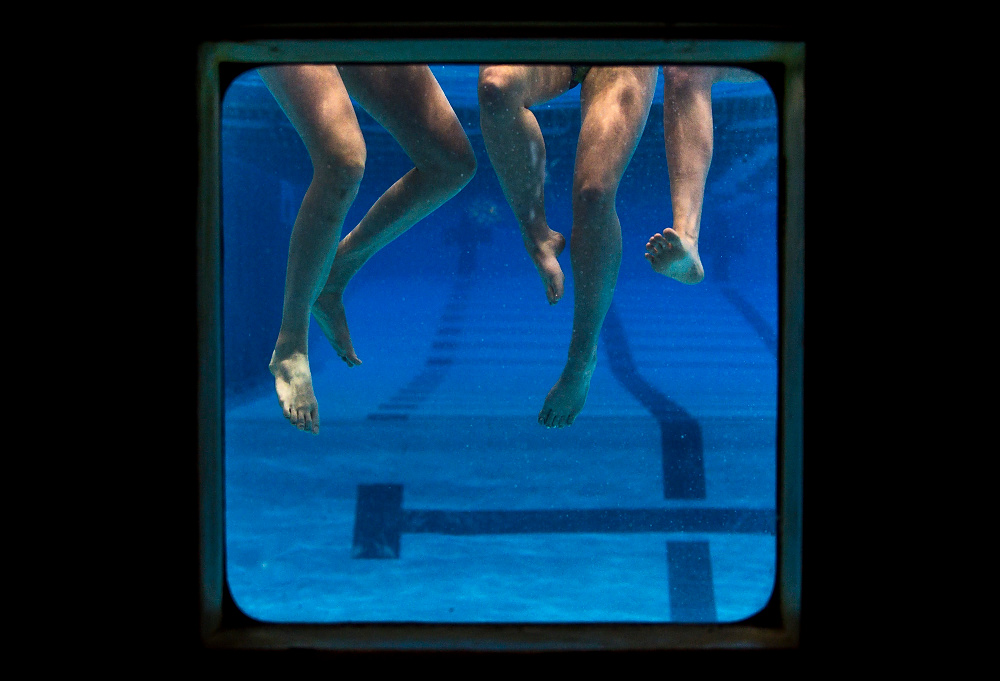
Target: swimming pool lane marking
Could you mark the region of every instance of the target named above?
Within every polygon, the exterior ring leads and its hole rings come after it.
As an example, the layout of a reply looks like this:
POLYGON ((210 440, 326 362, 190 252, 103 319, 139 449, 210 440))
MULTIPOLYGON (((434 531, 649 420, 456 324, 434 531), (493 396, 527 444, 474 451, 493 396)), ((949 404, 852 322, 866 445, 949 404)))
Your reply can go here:
POLYGON ((663 477, 664 499, 704 499, 706 495, 702 433, 700 424, 678 404, 659 391, 640 375, 629 346, 626 334, 613 302, 605 319, 602 335, 610 369, 616 379, 653 417, 659 425, 661 435, 660 442, 663 477))
POLYGON ((717 619, 710 552, 708 541, 667 541, 667 552, 670 618, 673 622, 711 622, 717 619))
MULTIPOLYGON (((639 374, 623 327, 613 302, 601 331, 611 370, 618 382, 651 413, 660 425, 664 494, 667 499, 705 498, 705 480, 701 431, 699 423, 681 407, 654 388, 639 374)), ((670 615, 671 621, 710 622, 717 619, 709 542, 705 541, 669 541, 667 545, 667 557, 670 615)), ((777 340, 775 332, 759 312, 735 290, 729 287, 721 287, 724 297, 743 317, 773 355, 777 358, 777 340)), ((775 534, 772 513, 768 533, 775 534)))
MULTIPOLYGON (((403 508, 403 484, 370 484, 358 486, 351 557, 357 559, 399 559, 402 534, 431 534, 456 536, 553 533, 566 534, 594 533, 607 534, 654 533, 701 534, 775 534, 775 516, 771 509, 719 508, 626 509, 532 510, 510 511, 408 510, 403 508)), ((667 542, 666 552, 671 621, 711 622, 717 619, 709 544, 707 540, 678 540, 667 542)))
POLYGON ((449 298, 436 330, 430 353, 425 360, 424 366, 413 378, 386 401, 378 405, 377 409, 366 416, 368 420, 399 421, 408 420, 410 413, 418 409, 441 384, 454 361, 454 353, 459 344, 455 339, 463 334, 462 324, 466 315, 471 278, 475 269, 475 242, 467 244, 459 243, 459 257, 455 281, 449 294, 449 298))
POLYGON ((352 558, 400 558, 400 542, 402 534, 435 534, 459 536, 519 534, 582 533, 617 534, 648 533, 775 534, 774 514, 772 510, 740 508, 564 509, 464 511, 460 510, 411 510, 403 508, 403 484, 364 484, 358 485, 357 492, 352 558))
MULTIPOLYGON (((402 533, 429 533, 449 535, 551 533, 709 532, 775 534, 774 512, 768 509, 631 509, 492 511, 403 510, 401 485, 359 485, 351 557, 365 559, 399 559, 402 533)), ((616 307, 612 304, 601 332, 613 377, 655 418, 659 426, 665 499, 702 499, 706 498, 703 441, 700 424, 680 406, 640 376, 616 307)), ((474 248, 460 248, 459 276, 439 325, 423 370, 367 418, 404 420, 442 383, 457 349, 474 263, 474 248)), ((709 543, 700 541, 668 541, 666 553, 671 614, 673 621, 713 621, 717 618, 709 543)), ((726 298, 742 314, 774 354, 777 342, 763 318, 734 291, 723 289, 726 298)))
MULTIPOLYGON (((703 440, 700 424, 682 407, 662 393, 640 375, 628 342, 628 338, 613 301, 602 328, 602 338, 612 374, 618 381, 653 417, 659 425, 664 499, 704 499, 706 495, 703 440)), ((717 620, 709 546, 708 541, 673 541, 666 544, 670 614, 671 621, 689 621, 708 622, 717 620)), ((705 509, 701 512, 715 513, 712 525, 726 526, 725 511, 720 509, 705 509)))

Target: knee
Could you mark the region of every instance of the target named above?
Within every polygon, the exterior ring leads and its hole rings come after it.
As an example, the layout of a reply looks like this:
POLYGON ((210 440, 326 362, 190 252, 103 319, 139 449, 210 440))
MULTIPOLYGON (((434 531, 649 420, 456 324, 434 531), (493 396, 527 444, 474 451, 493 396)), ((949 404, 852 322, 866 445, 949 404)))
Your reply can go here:
POLYGON ((423 154, 416 162, 417 167, 420 171, 433 179, 434 184, 455 193, 469 183, 477 170, 477 160, 471 144, 465 134, 450 137, 442 143, 434 146, 423 154))
POLYGON ((356 195, 364 175, 366 163, 366 152, 363 148, 346 151, 342 149, 328 150, 313 157, 314 179, 322 184, 326 190, 334 193, 339 197, 347 197, 356 195))
POLYGON ((662 69, 664 81, 664 87, 669 90, 694 90, 710 88, 718 70, 712 67, 680 65, 665 65, 662 69))
POLYGON ((578 178, 574 184, 573 203, 574 215, 581 219, 581 225, 589 222, 588 218, 606 215, 614 210, 617 191, 617 184, 602 176, 596 175, 594 176, 578 178))
POLYGON ((467 149, 458 156, 453 163, 452 167, 452 171, 457 183, 459 189, 468 184, 476 173, 478 168, 477 160, 470 144, 466 144, 467 149))
POLYGON ((463 136, 461 143, 449 152, 447 159, 447 172, 452 179, 457 189, 464 187, 473 177, 477 171, 478 167, 476 156, 468 139, 463 136))
POLYGON ((480 74, 478 86, 478 95, 481 113, 489 114, 494 116, 513 111, 517 101, 516 82, 509 71, 503 67, 485 67, 480 74))

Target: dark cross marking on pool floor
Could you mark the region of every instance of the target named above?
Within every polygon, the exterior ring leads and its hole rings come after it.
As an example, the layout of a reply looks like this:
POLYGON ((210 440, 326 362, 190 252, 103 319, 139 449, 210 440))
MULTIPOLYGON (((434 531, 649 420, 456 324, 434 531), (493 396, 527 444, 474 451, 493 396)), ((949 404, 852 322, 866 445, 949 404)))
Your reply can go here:
MULTIPOLYGON (((493 511, 403 510, 402 504, 403 485, 359 485, 351 557, 363 559, 398 559, 402 534, 489 535, 555 533, 729 533, 775 534, 775 516, 773 510, 725 508, 543 510, 493 511)), ((602 334, 612 374, 653 416, 660 426, 665 499, 704 499, 705 493, 703 446, 700 424, 683 409, 640 376, 615 307, 611 306, 602 334)), ((666 552, 672 621, 709 622, 717 620, 709 545, 707 541, 669 541, 666 552)), ((435 343, 435 350, 454 350, 457 341, 443 339, 461 334, 454 324, 464 308, 464 297, 453 295, 435 343)), ((423 372, 411 381, 411 386, 437 387, 451 361, 446 357, 430 357, 423 372)), ((726 296, 760 334, 768 347, 776 349, 776 343, 768 343, 767 329, 757 313, 741 299, 726 296)))
MULTIPOLYGON (((403 533, 426 533, 460 535, 485 534, 685 532, 775 534, 774 511, 730 508, 481 511, 403 510, 401 485, 360 485, 358 491, 352 558, 398 559, 403 533)), ((706 498, 702 431, 698 421, 642 377, 637 368, 616 308, 612 303, 601 332, 612 375, 656 420, 660 428, 664 498, 675 500, 706 498)), ((467 305, 468 281, 474 269, 475 249, 473 244, 461 248, 457 278, 423 370, 367 418, 375 420, 403 420, 440 385, 452 363, 467 305)), ((713 579, 708 541, 680 542, 667 542, 668 579, 672 621, 714 621, 716 617, 713 579)), ((744 316, 772 352, 776 355, 777 341, 762 317, 734 291, 723 289, 727 299, 744 316)))
POLYGON ((358 485, 352 555, 356 558, 398 558, 400 554, 400 539, 403 534, 481 535, 565 533, 686 533, 775 534, 775 513, 769 509, 727 508, 695 508, 528 510, 510 511, 408 510, 403 508, 403 485, 397 484, 358 485))
MULTIPOLYGON (((575 533, 628 534, 632 533, 775 534, 775 515, 771 509, 724 508, 530 510, 510 511, 409 510, 403 508, 403 485, 397 484, 358 485, 352 555, 356 559, 398 559, 400 555, 402 534, 434 534, 460 536, 518 534, 575 533)), ((669 541, 667 545, 667 562, 672 620, 708 622, 716 619, 712 570, 708 541, 669 541)))

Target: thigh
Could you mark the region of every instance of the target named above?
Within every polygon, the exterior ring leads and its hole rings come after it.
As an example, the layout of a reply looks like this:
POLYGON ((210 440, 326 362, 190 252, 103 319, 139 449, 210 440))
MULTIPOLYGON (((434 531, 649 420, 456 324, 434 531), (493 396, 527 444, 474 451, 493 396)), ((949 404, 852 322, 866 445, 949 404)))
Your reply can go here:
POLYGON ((258 72, 302 139, 313 160, 317 159, 317 153, 327 157, 331 154, 364 154, 364 140, 348 93, 335 66, 329 65, 294 64, 259 68, 258 72))
POLYGON ((368 113, 394 137, 417 165, 438 159, 442 152, 453 155, 471 153, 471 145, 448 99, 427 65, 382 65, 378 66, 340 66, 339 71, 349 93, 368 113))
POLYGON ((489 82, 505 90, 511 98, 525 108, 546 102, 566 92, 573 87, 572 68, 568 65, 538 65, 494 64, 480 67, 480 83, 489 82))
POLYGON ((710 92, 712 84, 720 79, 725 70, 721 67, 693 65, 678 65, 664 65, 662 69, 664 84, 665 98, 669 98, 669 91, 674 88, 681 87, 710 92))
POLYGON ((645 127, 656 85, 657 67, 614 67, 593 67, 582 84, 581 101, 582 122, 577 152, 576 173, 596 173, 616 183, 624 173, 645 127))

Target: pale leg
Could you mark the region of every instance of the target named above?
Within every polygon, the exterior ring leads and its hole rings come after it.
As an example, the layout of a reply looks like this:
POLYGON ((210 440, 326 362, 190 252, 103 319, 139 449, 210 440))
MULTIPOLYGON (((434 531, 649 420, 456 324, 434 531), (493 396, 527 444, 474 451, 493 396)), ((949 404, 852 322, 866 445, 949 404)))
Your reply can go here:
POLYGON ((563 297, 565 276, 557 259, 566 245, 565 236, 549 227, 546 218, 544 201, 545 145, 537 120, 528 107, 551 99, 568 90, 571 84, 571 68, 567 66, 490 65, 481 67, 479 81, 479 94, 481 125, 486 148, 502 189, 520 227, 525 247, 542 280, 549 304, 556 304, 563 297))
POLYGON ((647 243, 645 256, 655 271, 686 284, 696 284, 704 279, 704 271, 698 250, 698 243, 706 182, 712 158, 714 140, 711 89, 720 72, 718 68, 695 66, 664 66, 664 101, 663 118, 666 155, 669 175, 673 225, 652 236, 647 243))
POLYGON ((293 225, 288 254, 281 326, 269 367, 275 379, 275 388, 285 417, 301 430, 316 434, 319 430, 318 404, 314 394, 308 356, 308 331, 311 308, 330 270, 344 217, 355 197, 364 171, 366 152, 363 138, 347 92, 334 66, 291 65, 262 68, 259 73, 303 140, 313 165, 313 176, 293 225))

